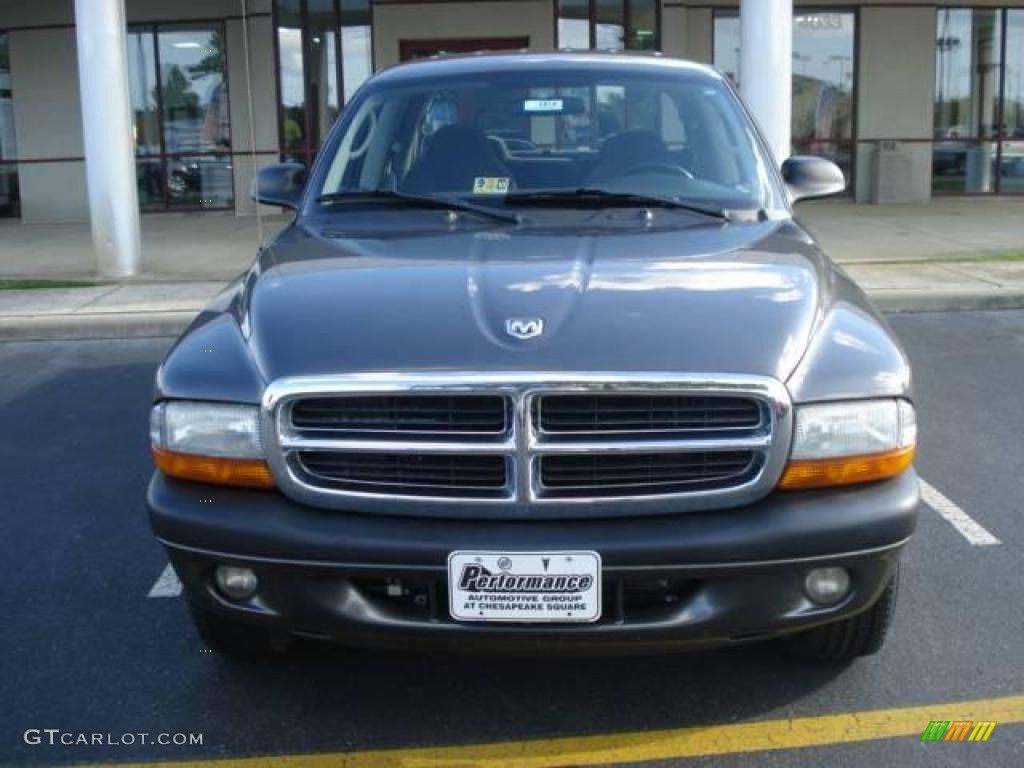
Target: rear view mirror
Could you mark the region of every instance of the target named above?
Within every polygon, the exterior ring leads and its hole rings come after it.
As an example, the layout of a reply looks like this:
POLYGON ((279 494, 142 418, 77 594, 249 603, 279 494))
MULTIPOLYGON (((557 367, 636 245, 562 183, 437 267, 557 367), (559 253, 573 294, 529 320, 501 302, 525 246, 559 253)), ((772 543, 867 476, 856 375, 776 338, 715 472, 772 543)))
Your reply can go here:
POLYGON ((258 171, 253 181, 251 193, 252 199, 260 203, 292 209, 297 208, 301 199, 307 175, 306 167, 302 164, 292 163, 281 163, 266 167, 258 171))
POLYGON ((846 189, 846 182, 842 171, 836 164, 822 157, 797 155, 789 158, 782 164, 782 174, 788 190, 791 202, 807 199, 824 197, 840 193, 846 189))

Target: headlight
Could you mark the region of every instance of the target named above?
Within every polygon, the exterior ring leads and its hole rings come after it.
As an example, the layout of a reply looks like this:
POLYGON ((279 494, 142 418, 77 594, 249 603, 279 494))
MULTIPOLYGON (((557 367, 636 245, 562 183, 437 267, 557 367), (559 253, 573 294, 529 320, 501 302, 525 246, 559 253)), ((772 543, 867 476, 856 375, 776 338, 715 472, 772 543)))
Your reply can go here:
POLYGON ((790 460, 779 484, 779 489, 799 489, 854 484, 892 477, 906 470, 912 463, 916 446, 916 416, 913 406, 906 400, 889 399, 829 403, 805 405, 796 407, 794 438, 790 460))
POLYGON ((167 475, 204 482, 253 487, 274 487, 273 479, 264 458, 259 426, 259 410, 257 406, 189 401, 169 401, 155 405, 151 413, 150 433, 154 459, 157 467, 167 475))

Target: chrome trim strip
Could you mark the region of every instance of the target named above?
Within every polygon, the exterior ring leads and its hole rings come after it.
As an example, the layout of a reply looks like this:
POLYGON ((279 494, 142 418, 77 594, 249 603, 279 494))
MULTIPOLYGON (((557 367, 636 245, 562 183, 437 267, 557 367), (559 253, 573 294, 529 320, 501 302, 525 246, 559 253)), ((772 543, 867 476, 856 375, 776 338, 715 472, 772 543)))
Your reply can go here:
POLYGON ((318 438, 288 435, 283 435, 279 444, 280 449, 291 451, 323 451, 377 453, 423 453, 481 455, 507 454, 515 450, 515 444, 509 437, 498 442, 488 442, 472 441, 462 442, 421 440, 373 439, 362 440, 351 438, 318 438))
POLYGON ((792 433, 792 406, 786 386, 772 377, 756 376, 643 372, 616 373, 602 372, 511 372, 414 373, 374 372, 279 379, 265 389, 261 410, 261 430, 268 461, 280 489, 291 498, 310 505, 358 511, 424 516, 510 518, 612 517, 627 514, 664 514, 740 506, 766 495, 776 484, 788 457, 792 433), (739 437, 633 440, 552 439, 539 433, 531 417, 534 398, 550 393, 727 395, 749 397, 761 402, 769 419, 762 429, 739 437), (512 400, 513 416, 510 432, 493 440, 465 439, 450 434, 446 440, 321 438, 296 432, 284 416, 291 401, 303 398, 338 394, 444 393, 500 394, 512 400), (750 481, 725 489, 613 496, 548 498, 538 484, 532 459, 545 454, 715 451, 752 450, 764 463, 750 481), (497 498, 384 494, 322 488, 306 481, 288 458, 294 450, 344 450, 372 452, 506 455, 511 458, 509 496, 497 498))
POLYGON ((761 451, 769 449, 772 445, 772 435, 762 434, 753 436, 730 439, 726 438, 716 438, 705 440, 694 439, 630 440, 573 441, 545 442, 538 440, 536 435, 531 435, 529 442, 530 453, 547 455, 649 453, 682 453, 740 451, 744 450, 761 451))

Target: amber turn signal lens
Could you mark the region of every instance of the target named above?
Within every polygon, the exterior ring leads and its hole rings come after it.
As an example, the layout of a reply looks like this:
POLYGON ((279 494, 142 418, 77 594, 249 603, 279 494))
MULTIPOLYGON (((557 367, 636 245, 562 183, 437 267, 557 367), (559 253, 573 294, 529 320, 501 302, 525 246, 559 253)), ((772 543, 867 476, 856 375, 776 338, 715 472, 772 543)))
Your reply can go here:
POLYGON ((893 477, 903 472, 912 464, 916 449, 912 446, 905 448, 881 453, 839 458, 791 461, 787 466, 777 487, 781 490, 796 490, 848 485, 869 482, 893 477))
POLYGON ((201 482, 255 488, 274 488, 275 484, 266 461, 250 459, 233 459, 185 454, 154 447, 153 452, 154 461, 158 469, 169 476, 201 482))

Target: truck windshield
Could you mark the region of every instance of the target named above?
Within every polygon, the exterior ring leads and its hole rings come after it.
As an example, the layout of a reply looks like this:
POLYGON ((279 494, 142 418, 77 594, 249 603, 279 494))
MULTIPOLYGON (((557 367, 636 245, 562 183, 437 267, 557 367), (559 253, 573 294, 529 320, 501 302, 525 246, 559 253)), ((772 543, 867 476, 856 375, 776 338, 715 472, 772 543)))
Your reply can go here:
POLYGON ((566 207, 686 203, 677 207, 714 216, 733 210, 760 210, 781 207, 768 172, 768 161, 737 98, 723 82, 706 74, 671 68, 553 68, 548 72, 529 65, 516 70, 422 79, 382 86, 370 85, 347 111, 343 127, 328 151, 332 153, 317 198, 322 206, 348 200, 406 200, 429 198, 503 208, 566 207))

